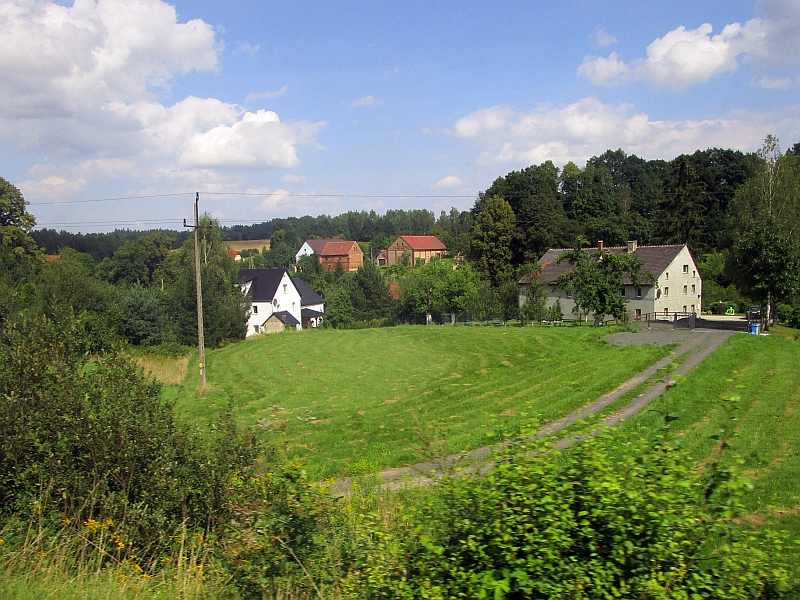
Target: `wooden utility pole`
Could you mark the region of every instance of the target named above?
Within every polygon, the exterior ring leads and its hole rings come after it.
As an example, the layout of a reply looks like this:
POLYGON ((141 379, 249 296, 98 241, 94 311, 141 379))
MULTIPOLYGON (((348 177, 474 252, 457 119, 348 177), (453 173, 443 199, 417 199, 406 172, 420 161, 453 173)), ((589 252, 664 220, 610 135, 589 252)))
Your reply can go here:
POLYGON ((200 253, 200 243, 199 230, 211 227, 201 227, 199 224, 199 192, 197 192, 194 210, 194 227, 186 225, 186 221, 184 218, 184 227, 192 227, 194 230, 194 249, 195 261, 196 293, 198 332, 198 358, 200 374, 200 390, 205 392, 206 384, 205 359, 203 317, 200 253))

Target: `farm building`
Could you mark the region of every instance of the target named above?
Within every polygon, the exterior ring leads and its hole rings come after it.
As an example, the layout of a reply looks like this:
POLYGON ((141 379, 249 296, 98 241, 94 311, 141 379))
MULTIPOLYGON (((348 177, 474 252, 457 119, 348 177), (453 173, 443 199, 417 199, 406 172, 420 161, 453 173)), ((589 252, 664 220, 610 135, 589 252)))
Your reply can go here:
POLYGON ((281 330, 274 319, 269 321, 273 314, 283 325, 293 325, 296 329, 301 329, 301 296, 288 272, 284 269, 240 269, 237 280, 244 294, 251 297, 251 308, 248 320, 247 335, 254 335, 264 332, 270 332, 281 330))
POLYGON ((337 239, 311 239, 305 241, 295 256, 297 260, 306 255, 317 254, 325 271, 335 271, 337 263, 341 262, 345 271, 354 271, 363 265, 363 252, 357 242, 337 239))
MULTIPOLYGON (((634 287, 628 280, 619 292, 627 298, 630 317, 636 318, 647 314, 702 313, 702 279, 687 245, 639 246, 636 241, 630 241, 625 247, 604 247, 600 240, 597 250, 620 254, 629 253, 642 261, 642 273, 653 274, 654 281, 644 281, 640 287, 634 287)), ((574 300, 563 290, 557 289, 553 284, 558 277, 573 268, 567 261, 558 262, 559 257, 570 250, 566 249, 550 249, 540 259, 541 272, 527 275, 519 280, 519 301, 521 307, 527 297, 527 291, 533 281, 537 281, 544 285, 547 306, 552 307, 558 299, 565 316, 571 314, 575 306, 574 300)), ((594 248, 585 250, 593 253, 594 248)))
POLYGON ((434 236, 400 236, 391 244, 387 250, 387 265, 391 266, 395 264, 402 263, 403 256, 408 253, 410 267, 415 267, 418 261, 429 262, 434 259, 441 258, 446 254, 447 248, 439 239, 434 236))

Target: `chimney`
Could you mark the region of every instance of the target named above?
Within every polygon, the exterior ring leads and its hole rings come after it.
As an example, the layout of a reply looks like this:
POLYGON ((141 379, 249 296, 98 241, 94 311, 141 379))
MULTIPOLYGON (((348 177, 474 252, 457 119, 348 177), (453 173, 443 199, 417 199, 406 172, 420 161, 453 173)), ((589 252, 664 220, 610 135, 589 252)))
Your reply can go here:
POLYGON ((603 240, 598 240, 598 252, 602 252, 604 249, 604 244, 603 240))
POLYGON ((637 240, 627 241, 627 254, 631 254, 637 250, 638 246, 638 242, 637 240))

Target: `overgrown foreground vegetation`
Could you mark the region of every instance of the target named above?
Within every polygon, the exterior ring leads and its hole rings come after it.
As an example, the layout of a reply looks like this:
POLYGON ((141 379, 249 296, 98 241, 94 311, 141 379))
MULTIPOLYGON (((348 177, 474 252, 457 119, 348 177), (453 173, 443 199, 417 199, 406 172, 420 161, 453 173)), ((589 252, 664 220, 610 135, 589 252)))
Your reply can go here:
POLYGON ((192 422, 211 422, 228 403, 239 426, 262 430, 284 445, 290 456, 303 458, 313 478, 360 474, 417 462, 424 458, 417 449, 426 440, 437 445, 437 453, 448 454, 494 442, 492 434, 514 435, 534 415, 550 422, 594 400, 666 355, 667 347, 615 347, 601 339, 605 332, 588 327, 438 327, 405 326, 355 331, 309 331, 257 337, 208 353, 209 393, 200 397, 196 392, 198 381, 194 365, 184 386, 167 388, 167 395, 177 397, 179 412, 192 422))
MULTIPOLYGON (((202 436, 179 422, 157 386, 126 358, 109 354, 89 359, 76 338, 82 329, 67 319, 57 324, 42 317, 5 326, 0 339, 0 458, 0 597, 49 597, 438 598, 790 598, 798 594, 796 569, 780 535, 760 523, 755 531, 745 526, 750 509, 747 481, 736 474, 735 443, 726 432, 710 442, 712 460, 695 461, 698 455, 675 448, 675 438, 658 424, 645 431, 650 439, 602 436, 559 454, 542 442, 513 444, 490 473, 445 479, 437 486, 392 495, 358 486, 351 497, 333 501, 323 488, 308 482, 303 470, 253 433, 241 435, 230 416, 223 416, 202 436)), ((797 342, 773 339, 760 348, 756 339, 735 343, 709 377, 748 389, 747 372, 736 362, 763 353, 778 369, 781 352, 797 358, 797 342)), ((798 387, 789 385, 771 387, 776 395, 791 395, 798 387)), ((705 410, 714 410, 716 397, 710 397, 705 410)))

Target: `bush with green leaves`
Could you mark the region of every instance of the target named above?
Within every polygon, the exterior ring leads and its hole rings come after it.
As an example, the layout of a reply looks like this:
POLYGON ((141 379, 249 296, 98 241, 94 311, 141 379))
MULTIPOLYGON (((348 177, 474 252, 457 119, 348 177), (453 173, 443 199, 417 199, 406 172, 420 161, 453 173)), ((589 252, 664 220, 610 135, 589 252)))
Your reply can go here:
POLYGON ((358 556, 344 587, 356 598, 599 598, 789 598, 796 591, 789 567, 768 537, 750 539, 731 523, 736 514, 738 493, 746 483, 733 477, 716 477, 712 484, 693 474, 684 454, 663 442, 647 448, 643 443, 626 449, 620 462, 610 456, 610 439, 590 439, 563 454, 540 442, 509 451, 485 476, 447 478, 431 496, 390 527, 375 527, 375 520, 365 520, 354 543, 358 556))

